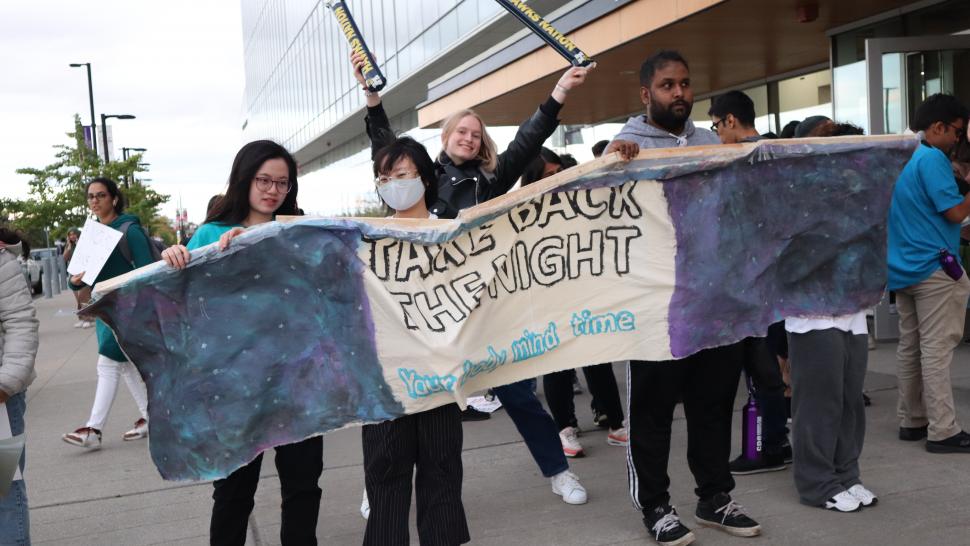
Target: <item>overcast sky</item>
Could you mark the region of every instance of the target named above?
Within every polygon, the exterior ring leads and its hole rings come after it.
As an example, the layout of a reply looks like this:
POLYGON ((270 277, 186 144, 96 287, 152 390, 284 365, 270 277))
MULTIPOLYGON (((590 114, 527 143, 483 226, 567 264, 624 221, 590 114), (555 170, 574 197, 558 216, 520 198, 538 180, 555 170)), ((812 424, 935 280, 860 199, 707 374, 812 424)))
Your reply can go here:
POLYGON ((86 74, 83 68, 69 68, 70 63, 92 62, 96 114, 136 114, 137 120, 110 120, 116 147, 147 147, 144 160, 150 164, 150 185, 173 198, 161 211, 171 218, 180 195, 192 221, 202 222, 208 197, 223 190, 233 158, 241 143, 242 101, 244 82, 239 0, 173 0, 145 2, 99 1, 84 2, 33 0, 26 2, 4 1, 0 13, 0 104, 4 129, 0 133, 0 196, 27 198, 27 177, 15 174, 17 167, 41 167, 53 161, 53 144, 70 142, 64 134, 73 129, 73 114, 79 113, 84 124, 90 123, 86 74))

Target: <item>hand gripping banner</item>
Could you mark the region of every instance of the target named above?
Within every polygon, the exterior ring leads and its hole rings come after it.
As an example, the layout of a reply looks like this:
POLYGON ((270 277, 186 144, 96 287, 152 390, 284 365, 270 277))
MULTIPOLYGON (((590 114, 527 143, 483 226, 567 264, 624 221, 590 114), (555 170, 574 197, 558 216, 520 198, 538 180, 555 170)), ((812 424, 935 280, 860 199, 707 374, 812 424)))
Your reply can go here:
POLYGON ((627 164, 609 155, 462 212, 457 220, 302 218, 252 227, 221 252, 213 245, 193 251, 189 267, 179 272, 160 262, 96 286, 95 302, 83 311, 106 321, 148 385, 152 459, 166 480, 222 478, 266 449, 348 426, 385 420, 464 400, 469 393, 559 370, 618 360, 667 360, 766 333, 768 325, 787 316, 850 314, 880 301, 886 281, 886 221, 893 183, 918 142, 912 135, 764 141, 736 145, 647 150, 627 164))
POLYGON ((386 84, 386 80, 374 59, 353 18, 344 0, 335 2, 328 2, 327 6, 331 8, 342 31, 347 39, 352 51, 362 53, 365 58, 365 62, 362 71, 367 89, 373 92, 382 90, 386 84))
POLYGON ((589 66, 593 61, 569 39, 544 19, 523 0, 496 0, 500 5, 523 23, 528 28, 554 49, 574 66, 589 66))

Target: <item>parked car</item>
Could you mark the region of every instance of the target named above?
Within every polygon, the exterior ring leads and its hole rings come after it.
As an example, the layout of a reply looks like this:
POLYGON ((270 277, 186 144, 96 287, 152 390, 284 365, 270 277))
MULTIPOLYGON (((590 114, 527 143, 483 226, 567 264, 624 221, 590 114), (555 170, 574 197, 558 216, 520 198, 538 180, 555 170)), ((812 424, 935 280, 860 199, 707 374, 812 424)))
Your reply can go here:
POLYGON ((30 286, 34 294, 38 294, 42 292, 42 287, 43 267, 42 262, 43 258, 50 256, 58 256, 57 248, 41 248, 30 250, 30 259, 26 261, 27 272, 30 273, 30 286), (36 276, 35 278, 31 270, 36 270, 36 276))
POLYGON ((19 257, 24 274, 32 293, 35 294, 39 294, 42 290, 42 269, 43 269, 39 260, 31 259, 24 259, 23 257, 19 257))

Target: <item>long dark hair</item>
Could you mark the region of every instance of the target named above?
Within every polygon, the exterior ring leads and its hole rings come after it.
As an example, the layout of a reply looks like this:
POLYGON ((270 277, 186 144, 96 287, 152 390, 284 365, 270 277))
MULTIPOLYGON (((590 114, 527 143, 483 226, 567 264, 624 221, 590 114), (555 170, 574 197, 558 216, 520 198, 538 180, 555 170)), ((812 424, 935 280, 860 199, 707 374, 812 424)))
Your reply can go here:
POLYGON ((259 140, 244 145, 236 155, 230 172, 227 191, 223 197, 216 202, 207 214, 205 223, 217 222, 227 224, 239 224, 250 214, 249 194, 252 183, 260 167, 268 160, 281 159, 285 161, 288 167, 288 177, 292 187, 274 213, 278 215, 298 215, 296 204, 298 191, 296 162, 289 152, 278 143, 268 140, 259 140))
POLYGON ((378 150, 374 157, 373 170, 375 177, 383 173, 388 173, 398 161, 404 157, 408 157, 414 164, 425 187, 424 200, 426 205, 429 209, 437 202, 437 180, 434 173, 434 164, 425 147, 410 137, 400 137, 378 150))
POLYGON ((97 183, 104 185, 112 199, 118 199, 114 205, 114 210, 116 214, 120 215, 123 213, 126 206, 126 200, 115 182, 110 179, 102 177, 97 177, 88 182, 85 187, 85 198, 91 185, 97 183))

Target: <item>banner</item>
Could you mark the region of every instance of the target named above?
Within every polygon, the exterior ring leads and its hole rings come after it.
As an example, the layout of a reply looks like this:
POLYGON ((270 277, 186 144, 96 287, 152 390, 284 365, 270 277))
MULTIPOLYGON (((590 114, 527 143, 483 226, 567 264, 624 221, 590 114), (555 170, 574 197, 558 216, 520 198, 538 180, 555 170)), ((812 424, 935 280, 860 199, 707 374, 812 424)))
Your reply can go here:
POLYGON ((359 30, 347 6, 345 1, 327 2, 327 7, 331 8, 342 31, 347 39, 352 51, 364 54, 365 61, 361 71, 364 78, 366 87, 369 91, 376 92, 382 90, 386 84, 386 80, 381 72, 359 30))
POLYGON ((918 142, 913 135, 765 141, 738 145, 646 150, 628 164, 611 154, 465 211, 455 220, 303 218, 251 227, 224 252, 212 245, 193 251, 189 267, 179 272, 160 262, 95 286, 95 302, 83 311, 106 321, 148 385, 152 458, 165 479, 208 479, 224 477, 266 449, 346 426, 391 419, 464 399, 469 393, 563 369, 616 360, 668 360, 766 333, 768 325, 787 316, 848 314, 878 303, 886 281, 886 219, 893 183, 918 142))
POLYGON ((536 35, 554 49, 574 66, 589 66, 593 61, 569 39, 544 19, 523 0, 496 0, 500 5, 518 19, 536 35))

